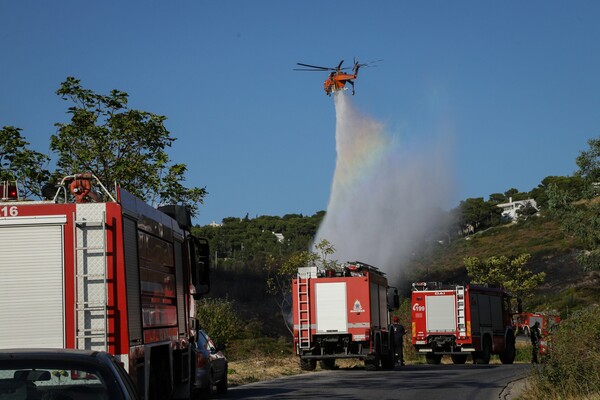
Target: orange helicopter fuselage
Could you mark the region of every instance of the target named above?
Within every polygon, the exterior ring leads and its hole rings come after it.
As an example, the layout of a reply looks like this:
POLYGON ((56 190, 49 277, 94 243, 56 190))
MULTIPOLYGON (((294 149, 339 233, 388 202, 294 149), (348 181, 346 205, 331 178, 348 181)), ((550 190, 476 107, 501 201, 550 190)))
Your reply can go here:
POLYGON ((331 94, 332 92, 344 89, 347 82, 357 78, 357 73, 353 74, 349 74, 337 72, 332 72, 329 76, 324 83, 324 89, 327 94, 331 94))

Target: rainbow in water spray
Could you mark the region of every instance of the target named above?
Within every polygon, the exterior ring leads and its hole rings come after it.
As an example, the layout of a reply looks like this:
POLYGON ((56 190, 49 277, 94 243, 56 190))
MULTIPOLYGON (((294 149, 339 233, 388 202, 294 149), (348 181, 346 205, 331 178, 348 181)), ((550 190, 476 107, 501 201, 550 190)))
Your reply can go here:
POLYGON ((436 219, 434 211, 447 198, 449 191, 447 157, 442 155, 444 146, 434 146, 426 149, 403 151, 397 142, 387 133, 383 124, 358 112, 353 106, 350 97, 339 91, 335 96, 336 122, 336 166, 326 215, 316 236, 315 244, 326 238, 337 249, 334 257, 339 261, 362 261, 380 268, 390 276, 392 282, 398 279, 403 265, 426 235, 433 229, 436 219))

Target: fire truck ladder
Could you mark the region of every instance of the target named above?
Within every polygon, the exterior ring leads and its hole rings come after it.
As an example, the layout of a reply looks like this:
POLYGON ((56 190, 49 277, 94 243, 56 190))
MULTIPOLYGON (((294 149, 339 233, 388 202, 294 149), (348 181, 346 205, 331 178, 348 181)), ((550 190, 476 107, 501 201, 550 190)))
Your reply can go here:
POLYGON ((298 342, 298 346, 300 350, 307 350, 311 348, 310 335, 310 302, 309 291, 310 273, 299 273, 297 277, 298 287, 298 322, 299 326, 298 329, 299 333, 298 342))
POLYGON ((107 245, 105 211, 94 212, 95 204, 78 205, 78 219, 73 216, 75 222, 74 227, 76 271, 75 299, 76 303, 75 315, 76 319, 76 332, 75 336, 76 348, 108 351, 107 275, 107 256, 106 251, 107 245), (98 220, 87 219, 85 215, 98 215, 102 218, 98 220))
POLYGON ((457 325, 457 329, 459 333, 459 336, 466 336, 466 330, 465 307, 465 290, 464 286, 456 286, 456 305, 457 325))

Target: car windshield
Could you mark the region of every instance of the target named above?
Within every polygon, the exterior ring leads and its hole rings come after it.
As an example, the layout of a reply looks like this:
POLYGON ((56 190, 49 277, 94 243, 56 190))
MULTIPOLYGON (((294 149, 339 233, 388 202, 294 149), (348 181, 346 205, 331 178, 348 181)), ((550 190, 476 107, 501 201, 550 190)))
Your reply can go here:
POLYGON ((74 365, 70 362, 29 362, 19 361, 17 365, 13 362, 8 365, 0 364, 0 400, 27 400, 31 399, 42 400, 69 400, 73 399, 108 400, 109 398, 106 385, 99 371, 87 366, 83 367, 74 365))

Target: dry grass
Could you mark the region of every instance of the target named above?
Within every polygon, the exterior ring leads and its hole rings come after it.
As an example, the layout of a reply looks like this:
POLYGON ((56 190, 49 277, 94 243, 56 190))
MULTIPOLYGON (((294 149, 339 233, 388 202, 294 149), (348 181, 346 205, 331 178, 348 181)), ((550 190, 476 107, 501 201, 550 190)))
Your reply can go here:
MULTIPOLYGON (((230 386, 235 386, 293 375, 308 373, 300 369, 298 356, 293 355, 282 357, 271 357, 267 356, 244 360, 234 361, 229 361, 229 374, 228 378, 230 386)), ((364 368, 363 362, 357 359, 346 359, 342 360, 336 360, 336 366, 340 369, 351 369, 364 368)))
POLYGON ((302 373, 299 367, 299 363, 297 357, 293 356, 281 357, 273 357, 265 356, 247 360, 229 361, 229 374, 228 379, 230 386, 235 386, 260 381, 273 379, 284 376, 294 375, 302 373))

